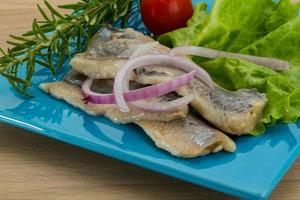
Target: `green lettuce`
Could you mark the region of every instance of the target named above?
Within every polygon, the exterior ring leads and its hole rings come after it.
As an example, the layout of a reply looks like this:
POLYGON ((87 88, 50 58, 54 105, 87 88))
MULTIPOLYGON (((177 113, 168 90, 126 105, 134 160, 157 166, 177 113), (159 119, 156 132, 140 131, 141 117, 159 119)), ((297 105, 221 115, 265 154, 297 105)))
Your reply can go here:
POLYGON ((276 3, 276 8, 273 10, 269 16, 269 17, 265 23, 266 32, 270 32, 294 18, 298 16, 298 12, 300 5, 300 3, 296 3, 292 4, 291 1, 292 0, 281 0, 277 5, 276 3))
POLYGON ((278 4, 271 0, 222 0, 220 1, 215 1, 213 8, 209 15, 207 13, 205 4, 203 3, 196 5, 193 17, 188 22, 186 28, 182 28, 172 32, 163 35, 158 38, 159 42, 170 47, 185 45, 198 45, 220 50, 225 50, 233 52, 237 52, 266 35, 272 30, 273 30, 297 16, 298 5, 291 4, 290 0, 281 0, 278 4))
POLYGON ((290 65, 291 65, 291 69, 287 71, 282 73, 284 76, 293 81, 294 84, 298 87, 300 87, 300 17, 298 16, 291 20, 277 29, 271 32, 263 38, 244 48, 240 52, 244 54, 249 54, 253 55, 278 58, 289 61, 290 65))
POLYGON ((195 45, 209 47, 215 49, 260 56, 272 57, 287 60, 291 65, 291 69, 285 72, 277 72, 262 66, 242 60, 230 58, 221 58, 214 60, 209 60, 197 57, 192 58, 206 70, 207 70, 217 84, 229 90, 237 90, 243 88, 256 88, 261 92, 266 94, 268 100, 263 117, 252 134, 257 135, 263 133, 265 129, 265 125, 271 126, 278 122, 283 122, 287 123, 294 122, 300 117, 300 18, 298 15, 299 4, 293 4, 288 0, 283 0, 276 2, 269 0, 224 0, 220 1, 216 1, 209 15, 205 10, 206 7, 202 4, 196 6, 195 13, 192 19, 188 22, 187 27, 162 35, 157 39, 162 43, 171 47, 185 45, 195 45))

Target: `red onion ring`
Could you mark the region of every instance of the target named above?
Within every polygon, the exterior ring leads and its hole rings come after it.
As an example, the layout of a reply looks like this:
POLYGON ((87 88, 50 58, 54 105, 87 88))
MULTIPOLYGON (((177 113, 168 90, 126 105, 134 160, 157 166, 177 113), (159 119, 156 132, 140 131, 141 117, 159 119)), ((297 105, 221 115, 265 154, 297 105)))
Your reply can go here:
POLYGON ((261 57, 242 54, 229 52, 221 51, 203 47, 193 46, 183 46, 174 48, 170 51, 170 55, 176 55, 181 56, 188 55, 199 56, 207 58, 215 59, 221 57, 227 57, 241 59, 249 61, 278 71, 287 70, 289 69, 289 63, 286 61, 278 59, 265 57, 261 57))
MULTIPOLYGON (((191 71, 191 72, 184 74, 173 79, 169 81, 162 83, 146 87, 130 91, 124 92, 124 97, 126 101, 127 102, 131 102, 152 98, 162 96, 171 92, 181 87, 190 83, 193 79, 195 72, 196 71, 191 71)), ((116 103, 114 94, 102 94, 91 91, 91 87, 94 80, 92 79, 88 79, 83 83, 82 88, 82 90, 86 97, 85 101, 95 104, 114 104, 116 103)))
POLYGON ((120 111, 125 112, 129 112, 129 108, 124 97, 123 93, 129 91, 129 75, 131 71, 139 67, 145 67, 153 65, 165 65, 169 66, 186 71, 195 71, 195 75, 208 86, 212 89, 214 88, 214 84, 207 72, 191 61, 181 57, 177 57, 165 55, 145 55, 147 56, 142 56, 131 59, 126 62, 121 68, 118 72, 115 78, 114 87, 114 91, 116 103, 120 111))

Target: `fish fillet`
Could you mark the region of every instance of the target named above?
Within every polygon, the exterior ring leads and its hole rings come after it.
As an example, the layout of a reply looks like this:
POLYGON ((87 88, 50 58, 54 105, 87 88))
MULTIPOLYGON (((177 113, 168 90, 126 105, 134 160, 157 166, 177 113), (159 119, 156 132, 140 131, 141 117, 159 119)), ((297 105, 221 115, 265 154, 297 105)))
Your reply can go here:
MULTIPOLYGON (((127 61, 130 57, 135 56, 146 54, 150 54, 165 53, 169 51, 167 47, 160 45, 151 38, 130 28, 126 29, 115 29, 106 27, 99 30, 93 38, 88 46, 87 51, 83 53, 77 55, 71 60, 71 64, 74 69, 79 72, 91 78, 98 79, 109 79, 114 78, 116 74, 119 70, 123 63, 127 61)), ((130 78, 132 81, 135 78, 134 73, 131 73, 130 78)))
POLYGON ((62 99, 74 106, 79 108, 85 111, 91 115, 103 115, 107 117, 116 123, 120 123, 124 124, 134 122, 140 120, 145 120, 166 121, 170 121, 174 119, 182 118, 186 117, 188 111, 188 107, 184 106, 175 111, 167 113, 152 113, 140 111, 133 108, 131 108, 129 113, 124 113, 118 110, 115 105, 109 105, 89 104, 83 103, 84 95, 79 87, 70 84, 64 81, 57 82, 49 83, 44 83, 39 86, 44 90, 59 99, 62 99))
MULTIPOLYGON (((79 108, 92 115, 104 115, 113 121, 119 122, 121 118, 121 122, 133 122, 135 123, 145 130, 145 131, 159 148, 163 149, 171 153, 172 155, 180 157, 189 158, 205 155, 211 152, 215 153, 224 149, 225 151, 234 152, 236 148, 235 143, 227 136, 221 132, 205 124, 198 118, 190 114, 188 114, 187 118, 176 119, 169 122, 163 122, 166 118, 166 113, 155 114, 156 120, 160 120, 162 121, 144 120, 140 119, 147 119, 147 114, 141 115, 140 114, 134 115, 134 112, 139 113, 134 110, 130 117, 128 117, 128 113, 122 113, 112 105, 96 105, 83 103, 82 98, 84 97, 79 87, 68 83, 65 81, 59 81, 61 82, 45 83, 40 86, 43 90, 49 93, 55 97, 63 100, 79 108)), ((168 119, 181 117, 182 113, 174 113, 173 116, 167 115, 168 119)), ((151 114, 151 119, 153 118, 153 114, 151 114)))
MULTIPOLYGON (((177 92, 180 95, 184 96, 193 93, 194 95, 194 99, 191 104, 201 115, 211 123, 223 131, 229 133, 237 135, 248 134, 254 129, 257 123, 261 118, 265 106, 267 101, 266 96, 255 89, 242 89, 234 92, 225 90, 217 86, 216 85, 213 91, 207 88, 207 86, 197 79, 196 79, 188 86, 180 88, 177 92)), ((167 67, 155 68, 157 67, 142 68, 137 71, 135 80, 140 83, 145 84, 157 84, 163 81, 169 80, 183 73, 181 71, 167 67)))
POLYGON ((140 126, 141 126, 150 138, 155 142, 156 146, 166 150, 175 156, 190 158, 199 156, 203 156, 212 152, 215 153, 220 151, 223 149, 230 152, 234 152, 236 148, 235 143, 227 136, 218 130, 211 127, 203 122, 196 116, 192 114, 189 114, 186 119, 180 119, 174 120, 170 122, 161 122, 145 121, 135 122, 140 126))

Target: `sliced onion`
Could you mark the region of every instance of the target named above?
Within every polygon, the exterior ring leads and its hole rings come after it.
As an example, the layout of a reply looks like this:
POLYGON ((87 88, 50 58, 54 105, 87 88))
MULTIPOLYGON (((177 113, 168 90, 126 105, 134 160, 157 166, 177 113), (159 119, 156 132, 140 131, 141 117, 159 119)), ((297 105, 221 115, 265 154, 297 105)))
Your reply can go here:
POLYGON ((192 94, 179 98, 178 99, 166 102, 148 102, 142 101, 134 102, 132 105, 138 109, 143 111, 150 112, 169 112, 174 111, 179 109, 183 106, 187 105, 194 99, 194 95, 192 94))
POLYGON ((144 67, 156 65, 160 65, 173 67, 179 69, 186 71, 195 71, 195 75, 204 83, 210 88, 212 89, 214 88, 214 84, 207 72, 191 61, 181 57, 177 57, 165 55, 145 55, 147 56, 142 56, 131 59, 126 62, 121 68, 118 72, 115 78, 114 87, 114 91, 116 102, 120 111, 125 112, 129 112, 129 108, 123 95, 123 93, 129 91, 129 75, 131 71, 139 67, 144 67))
MULTIPOLYGON (((162 83, 146 87, 130 91, 124 92, 124 97, 126 102, 130 102, 147 99, 161 96, 169 93, 181 87, 190 83, 193 79, 195 72, 196 71, 191 71, 191 72, 184 74, 173 79, 169 81, 162 83)), ((116 103, 114 94, 102 94, 91 91, 91 87, 94 80, 92 79, 88 79, 83 83, 82 88, 83 91, 87 98, 85 100, 88 102, 95 104, 114 104, 116 103)))
POLYGON ((209 48, 194 46, 180 46, 182 47, 178 47, 171 50, 170 55, 181 55, 179 56, 188 55, 200 56, 202 57, 214 59, 221 57, 225 57, 236 58, 245 60, 261 65, 265 66, 272 69, 280 71, 289 69, 289 63, 286 61, 278 59, 265 57, 261 57, 242 54, 236 53, 227 52, 223 51, 215 50, 209 48))

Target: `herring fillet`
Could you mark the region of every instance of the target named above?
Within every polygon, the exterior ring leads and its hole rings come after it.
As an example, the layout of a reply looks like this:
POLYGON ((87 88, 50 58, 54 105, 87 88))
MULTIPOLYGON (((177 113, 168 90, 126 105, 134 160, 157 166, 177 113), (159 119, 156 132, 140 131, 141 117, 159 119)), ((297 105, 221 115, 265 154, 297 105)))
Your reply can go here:
MULTIPOLYGON (((137 116, 137 118, 128 117, 128 113, 122 113, 114 105, 101 105, 85 104, 82 100, 84 96, 81 90, 78 86, 72 85, 64 81, 57 82, 40 84, 40 88, 49 93, 55 97, 63 100, 78 108, 79 108, 92 115, 104 115, 113 121, 118 122, 121 118, 123 123, 135 122, 135 123, 145 130, 145 131, 159 148, 163 149, 178 157, 190 158, 205 155, 211 152, 215 153, 223 149, 230 152, 234 152, 236 148, 235 143, 227 136, 221 132, 205 124, 199 119, 189 113, 187 118, 179 118, 174 116, 176 119, 169 122, 148 120, 140 120, 139 117, 143 118, 145 116, 137 116)), ((156 120, 166 118, 165 114, 158 113, 155 117, 156 120)))
MULTIPOLYGON (((255 89, 243 89, 232 92, 221 88, 216 85, 214 90, 212 91, 204 84, 197 79, 194 79, 190 85, 179 89, 176 92, 180 95, 184 96, 190 94, 194 94, 194 99, 191 104, 204 118, 224 132, 237 135, 249 134, 255 127, 262 115, 267 101, 266 96, 255 89)), ((158 68, 154 67, 149 67, 147 68, 140 68, 136 74, 136 81, 143 84, 157 84, 162 82, 161 80, 166 81, 184 73, 178 70, 167 67, 158 68)))
POLYGON ((254 129, 261 118, 263 113, 264 108, 266 104, 267 100, 265 95, 260 93, 255 89, 243 89, 233 92, 229 91, 216 87, 212 94, 209 89, 204 88, 208 87, 201 82, 196 80, 191 84, 191 87, 182 88, 178 90, 178 94, 183 95, 191 93, 195 93, 195 98, 190 104, 205 118, 209 121, 214 125, 225 132, 237 135, 249 134, 254 129))
POLYGON ((175 119, 187 117, 186 116, 188 112, 188 107, 184 106, 175 111, 171 112, 161 113, 150 113, 142 111, 139 111, 133 108, 132 107, 130 113, 124 113, 118 110, 118 108, 114 105, 106 105, 92 104, 88 103, 88 104, 84 103, 83 98, 84 100, 84 95, 82 91, 78 86, 72 85, 64 81, 57 81, 59 82, 45 83, 41 84, 40 88, 49 93, 55 97, 59 99, 63 99, 64 100, 75 107, 79 108, 91 115, 97 116, 98 115, 103 115, 107 117, 113 121, 113 122, 118 123, 124 124, 134 122, 140 120, 147 120, 152 121, 150 120, 161 121, 170 121, 175 119))
POLYGON ((229 152, 234 152, 236 149, 235 143, 227 136, 218 130, 209 126, 203 122, 193 114, 190 113, 185 119, 179 119, 168 122, 140 121, 136 122, 156 144, 159 147, 166 150, 175 156, 183 157, 187 158, 191 158, 199 156, 203 156, 210 153, 215 153, 220 151, 223 149, 229 152))
MULTIPOLYGON (((159 53, 162 54, 167 53, 169 49, 167 47, 160 45, 151 38, 130 28, 126 29, 118 29, 103 27, 105 28, 100 29, 91 40, 86 51, 82 53, 78 54, 71 60, 71 64, 74 70, 86 75, 90 78, 99 79, 110 79, 114 78, 122 65, 124 63, 131 57, 150 53, 155 54, 159 53)), ((135 78, 135 74, 131 72, 130 76, 130 80, 133 80, 135 78)))

